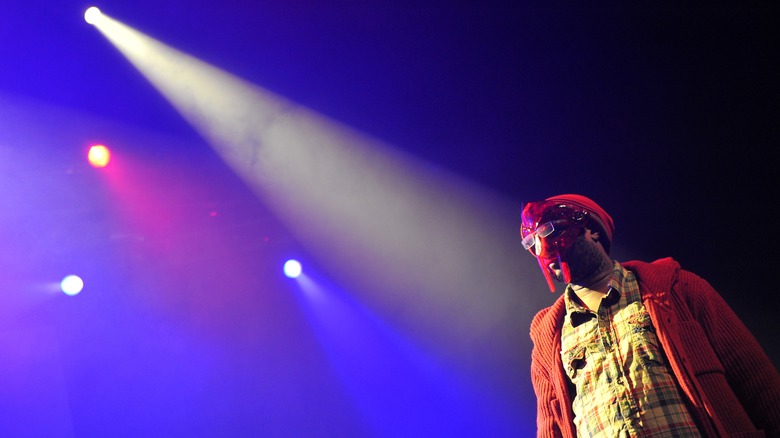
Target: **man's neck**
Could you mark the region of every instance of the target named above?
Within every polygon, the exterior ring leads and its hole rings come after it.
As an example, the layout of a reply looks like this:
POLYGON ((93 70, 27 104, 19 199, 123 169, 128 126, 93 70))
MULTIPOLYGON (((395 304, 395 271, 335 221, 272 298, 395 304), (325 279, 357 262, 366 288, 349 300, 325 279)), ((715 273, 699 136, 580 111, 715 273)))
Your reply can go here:
POLYGON ((602 299, 606 296, 609 289, 609 285, 612 275, 612 271, 605 270, 594 276, 590 281, 585 282, 581 285, 576 284, 572 284, 572 290, 581 301, 586 306, 593 311, 597 311, 602 299))

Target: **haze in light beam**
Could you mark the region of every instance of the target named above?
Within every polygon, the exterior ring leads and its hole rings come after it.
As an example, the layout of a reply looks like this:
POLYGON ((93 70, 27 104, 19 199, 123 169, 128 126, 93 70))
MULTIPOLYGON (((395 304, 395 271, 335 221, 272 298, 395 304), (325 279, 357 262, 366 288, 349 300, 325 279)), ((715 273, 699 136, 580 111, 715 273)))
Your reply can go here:
MULTIPOLYGON (((252 188, 342 284, 368 296, 362 297, 388 308, 406 307, 403 314, 409 324, 447 326, 446 336, 474 336, 518 311, 508 304, 525 282, 542 288, 535 263, 518 258, 525 257, 519 239, 519 208, 514 204, 434 166, 420 162, 376 140, 165 45, 104 15, 97 28, 140 70, 252 188)), ((536 290, 540 300, 548 298, 536 290)))

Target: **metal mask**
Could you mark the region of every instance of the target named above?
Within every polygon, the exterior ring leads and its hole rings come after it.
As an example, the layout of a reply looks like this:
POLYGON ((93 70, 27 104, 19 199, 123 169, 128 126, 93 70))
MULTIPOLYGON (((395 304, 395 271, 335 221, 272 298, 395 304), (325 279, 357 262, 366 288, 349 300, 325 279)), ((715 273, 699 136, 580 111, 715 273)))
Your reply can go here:
POLYGON ((582 232, 588 222, 589 213, 576 205, 563 203, 556 201, 540 201, 526 204, 523 210, 521 231, 523 247, 536 257, 552 293, 556 289, 549 268, 550 263, 557 261, 563 273, 564 279, 567 283, 571 281, 570 271, 565 255, 568 249, 582 232))

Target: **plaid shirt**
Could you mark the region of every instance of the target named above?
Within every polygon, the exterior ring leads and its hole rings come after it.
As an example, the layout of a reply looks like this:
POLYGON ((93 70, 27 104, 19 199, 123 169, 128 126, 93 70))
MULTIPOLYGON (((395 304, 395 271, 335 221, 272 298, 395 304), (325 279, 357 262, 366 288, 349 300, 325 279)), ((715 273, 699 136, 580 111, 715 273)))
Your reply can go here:
POLYGON ((641 300, 639 288, 634 275, 616 262, 608 293, 595 313, 579 303, 570 285, 565 292, 566 315, 562 331, 562 359, 565 370, 577 392, 572 405, 577 430, 580 436, 601 437, 700 437, 698 429, 688 412, 675 380, 660 349, 652 322, 641 300))

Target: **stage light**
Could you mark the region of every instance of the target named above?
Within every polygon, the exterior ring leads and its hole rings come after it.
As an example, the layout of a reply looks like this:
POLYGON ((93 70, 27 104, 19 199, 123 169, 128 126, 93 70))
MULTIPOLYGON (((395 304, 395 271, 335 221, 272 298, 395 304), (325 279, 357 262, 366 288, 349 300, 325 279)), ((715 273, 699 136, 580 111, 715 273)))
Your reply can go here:
POLYGON ((90 163, 93 167, 100 168, 106 167, 110 160, 110 152, 106 146, 102 145, 94 145, 90 147, 88 154, 88 159, 90 163))
POLYGON ((86 22, 90 24, 95 25, 102 17, 102 12, 98 8, 93 6, 87 9, 84 16, 86 22))
POLYGON ((287 277, 292 278, 297 278, 302 272, 302 266, 297 260, 291 259, 284 263, 284 272, 287 277))
POLYGON ((84 284, 82 279, 76 275, 69 275, 64 277, 60 284, 60 287, 63 293, 67 295, 74 296, 81 292, 83 288, 84 284))

